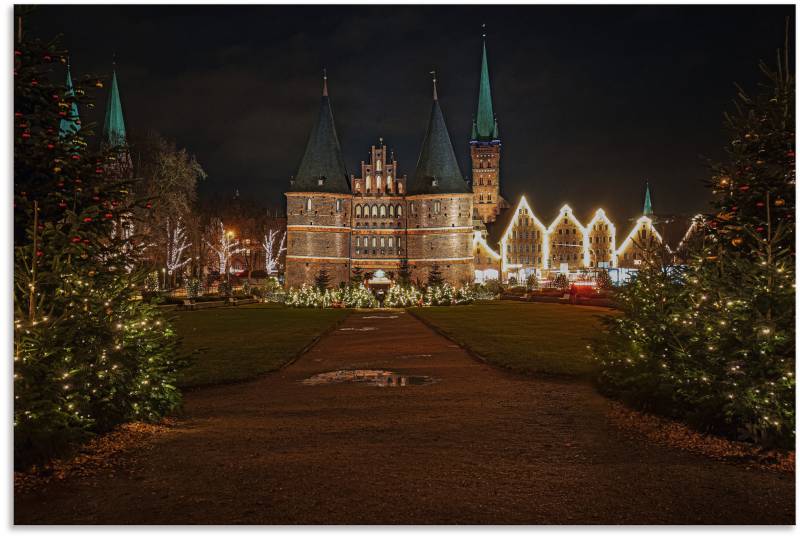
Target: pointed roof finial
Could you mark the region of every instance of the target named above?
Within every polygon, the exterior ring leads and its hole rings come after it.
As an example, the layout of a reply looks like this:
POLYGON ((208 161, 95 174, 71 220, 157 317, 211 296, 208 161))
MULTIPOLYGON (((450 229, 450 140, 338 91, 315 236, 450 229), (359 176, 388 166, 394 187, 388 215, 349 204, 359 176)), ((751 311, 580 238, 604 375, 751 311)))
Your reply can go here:
POLYGON ((653 213, 649 183, 650 182, 646 181, 646 188, 644 204, 643 213, 644 216, 651 216, 653 213))
POLYGON ((433 100, 438 100, 437 87, 437 82, 436 73, 435 69, 430 72, 431 76, 432 74, 433 92, 433 100))
POLYGON ((323 67, 323 96, 326 97, 328 96, 327 75, 327 69, 323 67))

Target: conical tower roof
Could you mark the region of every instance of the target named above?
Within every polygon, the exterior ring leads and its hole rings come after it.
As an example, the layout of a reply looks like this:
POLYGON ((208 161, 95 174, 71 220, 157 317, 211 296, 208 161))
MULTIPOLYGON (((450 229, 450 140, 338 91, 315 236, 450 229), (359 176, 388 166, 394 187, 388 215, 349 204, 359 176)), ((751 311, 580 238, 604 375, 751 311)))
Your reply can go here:
POLYGON ((483 141, 490 141, 496 138, 496 119, 494 114, 491 93, 485 35, 485 32, 483 35, 482 52, 481 73, 480 78, 476 126, 477 133, 473 137, 474 140, 483 141))
POLYGON ((646 188, 644 204, 643 211, 643 216, 652 216, 653 212, 650 191, 649 186, 649 182, 646 182, 646 188))
POLYGON ((127 144, 126 132, 120 96, 117 79, 116 71, 114 69, 106 110, 103 133, 103 141, 111 147, 119 147, 127 144))
MULTIPOLYGON (((66 117, 60 120, 60 125, 59 134, 62 138, 76 133, 81 129, 77 102, 72 102, 70 109, 66 117)), ((75 94, 70 69, 70 64, 67 62, 67 69, 65 87, 66 88, 65 95, 71 98, 75 96, 75 94)))
POLYGON ((434 77, 434 98, 429 121, 416 169, 408 187, 408 194, 468 193, 469 189, 460 171, 451 140, 439 102, 436 90, 436 80, 434 77))
POLYGON ((323 91, 318 116, 310 134, 305 151, 299 166, 298 171, 291 184, 290 191, 305 192, 350 193, 350 185, 336 130, 327 87, 327 77, 323 76, 323 91))

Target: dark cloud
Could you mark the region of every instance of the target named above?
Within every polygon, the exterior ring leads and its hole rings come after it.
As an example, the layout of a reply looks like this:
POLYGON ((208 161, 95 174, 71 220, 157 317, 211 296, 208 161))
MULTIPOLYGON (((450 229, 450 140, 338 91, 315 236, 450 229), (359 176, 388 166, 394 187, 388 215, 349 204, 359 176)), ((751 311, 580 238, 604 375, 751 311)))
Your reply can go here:
POLYGON ((793 6, 234 6, 42 6, 30 23, 32 32, 45 36, 63 32, 76 73, 107 72, 115 52, 128 127, 134 133, 154 128, 196 154, 210 175, 201 192, 207 196, 239 190, 270 205, 282 204, 282 193, 301 156, 318 103, 321 67, 328 67, 334 109, 349 171, 357 172, 370 144, 382 136, 395 148, 403 171, 412 174, 430 108, 430 69, 439 71, 441 100, 463 171, 467 175, 468 136, 477 98, 481 22, 487 24, 494 99, 504 145, 502 177, 506 197, 514 199, 523 192, 546 221, 567 201, 582 215, 602 205, 620 222, 640 211, 644 179, 650 181, 657 211, 691 213, 703 208, 707 195, 700 181, 707 173, 702 155, 719 159, 725 143, 721 117, 734 95, 733 81, 753 89, 759 80, 758 60, 772 61, 783 40, 784 17, 793 17, 793 6))

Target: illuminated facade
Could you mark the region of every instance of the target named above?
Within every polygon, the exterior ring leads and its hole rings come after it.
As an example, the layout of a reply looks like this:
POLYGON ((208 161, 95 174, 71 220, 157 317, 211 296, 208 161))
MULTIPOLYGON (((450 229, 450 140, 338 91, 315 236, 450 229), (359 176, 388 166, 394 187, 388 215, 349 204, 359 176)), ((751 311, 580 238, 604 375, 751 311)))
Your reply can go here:
POLYGON ((474 243, 475 265, 475 279, 479 282, 491 278, 487 269, 497 266, 498 279, 505 281, 512 277, 522 282, 532 273, 545 278, 552 272, 576 273, 582 271, 613 268, 638 268, 649 251, 663 244, 663 238, 654 225, 649 185, 646 189, 643 214, 636 222, 621 244, 617 247, 616 227, 603 210, 599 208, 585 225, 581 223, 568 205, 563 206, 549 226, 545 226, 534 213, 526 197, 522 196, 513 211, 501 216, 496 223, 502 226, 494 241, 490 232, 476 230, 474 243), (496 258, 495 264, 489 263, 496 258))
POLYGON ((434 78, 434 98, 427 129, 414 175, 409 178, 399 175, 397 161, 381 141, 370 149, 370 161, 361 163, 361 177, 347 177, 325 82, 320 110, 298 170, 287 192, 287 229, 286 284, 290 288, 312 283, 320 272, 327 271, 332 287, 348 282, 357 271, 366 274, 380 270, 393 277, 406 261, 413 281, 425 282, 434 266, 446 281, 456 286, 472 283, 474 276, 473 234, 473 195, 459 168, 438 98, 434 78))

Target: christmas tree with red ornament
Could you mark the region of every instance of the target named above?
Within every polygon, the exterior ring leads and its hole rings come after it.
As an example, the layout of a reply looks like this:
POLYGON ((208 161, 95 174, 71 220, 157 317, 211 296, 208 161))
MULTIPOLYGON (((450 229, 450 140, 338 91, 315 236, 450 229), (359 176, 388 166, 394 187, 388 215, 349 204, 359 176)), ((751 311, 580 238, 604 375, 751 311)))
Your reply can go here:
POLYGON ((669 266, 657 254, 648 260, 635 279, 618 293, 623 316, 609 320, 609 336, 595 343, 594 354, 599 364, 601 389, 634 404, 687 422, 699 429, 769 446, 793 448, 795 439, 795 261, 794 232, 795 194, 795 88, 786 48, 779 54, 776 68, 760 65, 765 80, 752 97, 740 88, 732 111, 724 116, 730 139, 727 162, 715 165, 708 184, 713 193, 712 213, 707 216, 686 266, 669 266))
POLYGON ((126 421, 156 419, 177 405, 181 398, 174 386, 177 365, 175 333, 155 307, 137 298, 145 277, 133 252, 130 219, 138 203, 132 196, 131 172, 118 164, 121 147, 106 147, 97 151, 89 149, 93 128, 80 124, 79 109, 92 103, 89 93, 102 89, 104 83, 92 78, 73 85, 66 52, 53 43, 22 39, 21 21, 15 41, 14 62, 14 253, 15 275, 14 298, 14 416, 15 464, 21 466, 46 460, 94 433, 104 431, 126 421), (53 79, 66 80, 64 85, 52 83, 53 79))

